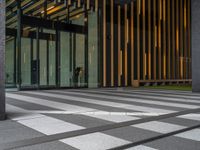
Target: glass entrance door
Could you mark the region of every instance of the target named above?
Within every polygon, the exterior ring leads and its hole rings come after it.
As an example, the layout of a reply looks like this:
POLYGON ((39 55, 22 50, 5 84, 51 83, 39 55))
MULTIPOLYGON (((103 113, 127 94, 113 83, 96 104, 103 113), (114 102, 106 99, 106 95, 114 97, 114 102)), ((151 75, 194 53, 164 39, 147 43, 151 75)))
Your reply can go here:
POLYGON ((85 62, 85 35, 79 34, 75 34, 73 35, 74 41, 73 40, 74 44, 74 48, 73 49, 74 53, 73 60, 74 58, 73 62, 74 62, 73 67, 74 73, 73 71, 74 83, 74 87, 83 87, 87 86, 85 79, 86 79, 85 76, 85 72, 86 70, 85 65, 86 67, 85 62))
POLYGON ((65 32, 61 32, 60 43, 61 43, 60 47, 61 55, 61 69, 60 67, 61 73, 61 87, 68 87, 75 88, 86 87, 87 85, 85 81, 86 77, 85 76, 85 70, 86 72, 85 65, 85 35, 72 33, 65 32))
MULTIPOLYGON (((37 48, 37 40, 35 39, 34 38, 32 43, 33 45, 33 50, 31 60, 31 84, 32 88, 45 88, 56 87, 56 41, 52 39, 39 39, 38 44, 39 42, 39 46, 37 48)), ((50 33, 54 34, 54 31, 44 30, 43 31, 43 32, 50 33)))
MULTIPOLYGON (((61 31, 59 31, 57 36, 55 30, 50 30, 44 29, 39 31, 40 34, 45 33, 46 37, 44 36, 39 36, 39 39, 27 37, 28 38, 21 38, 21 89, 56 88, 78 88, 87 87, 87 74, 89 74, 85 72, 89 69, 86 68, 87 64, 87 54, 85 46, 85 35, 83 34, 72 33, 61 31), (59 35, 58 40, 55 39, 59 35)), ((6 60, 9 65, 6 69, 6 79, 7 85, 15 82, 14 72, 13 71, 15 66, 10 64, 14 64, 14 56, 11 61, 8 59, 6 60)), ((15 47, 14 40, 7 42, 7 48, 6 55, 10 57, 14 52, 15 47)))

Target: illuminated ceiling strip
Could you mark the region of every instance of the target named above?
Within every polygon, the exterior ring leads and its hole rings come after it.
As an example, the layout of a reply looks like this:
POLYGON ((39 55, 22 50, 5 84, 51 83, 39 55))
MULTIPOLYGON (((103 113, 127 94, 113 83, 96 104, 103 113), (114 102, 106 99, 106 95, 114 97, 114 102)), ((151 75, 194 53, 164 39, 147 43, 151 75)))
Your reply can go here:
MULTIPOLYGON (((47 13, 49 15, 58 11, 66 7, 63 3, 62 5, 55 7, 54 8, 49 10, 47 13)), ((59 14, 59 13, 58 12, 58 14, 59 14)))
MULTIPOLYGON (((54 6, 50 6, 52 7, 47 8, 47 12, 48 11, 52 9, 56 7, 54 6)), ((43 11, 45 10, 41 11, 42 15, 45 11, 43 11)))

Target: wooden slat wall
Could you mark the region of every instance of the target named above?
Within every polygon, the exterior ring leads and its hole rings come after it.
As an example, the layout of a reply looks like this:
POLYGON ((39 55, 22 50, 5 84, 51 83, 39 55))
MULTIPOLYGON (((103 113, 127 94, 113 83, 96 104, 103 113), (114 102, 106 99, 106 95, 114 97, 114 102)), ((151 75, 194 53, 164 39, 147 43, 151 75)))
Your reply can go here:
POLYGON ((131 40, 130 38, 131 46, 131 84, 135 83, 134 82, 134 39, 135 41, 134 34, 135 30, 134 29, 134 4, 135 3, 131 2, 131 8, 130 12, 131 10, 130 20, 131 24, 129 25, 131 25, 130 30, 131 28, 131 40))
POLYGON ((152 27, 152 10, 151 12, 152 8, 152 0, 148 0, 148 79, 151 79, 151 74, 152 76, 151 71, 151 65, 152 67, 151 60, 152 56, 151 58, 152 53, 151 55, 152 51, 152 32, 153 34, 152 27))
POLYGON ((171 38, 172 40, 171 35, 172 30, 171 27, 171 0, 167 0, 167 51, 168 55, 167 58, 168 56, 167 62, 168 60, 168 65, 167 69, 168 75, 167 79, 171 79, 172 75, 171 74, 172 71, 171 70, 172 66, 171 68, 171 57, 172 59, 171 55, 172 47, 171 43, 172 45, 171 38))
MULTIPOLYGON (((105 62, 109 59, 104 58, 104 70, 106 70, 106 66, 111 64, 111 73, 103 73, 104 77, 104 86, 111 86, 115 85, 120 86, 133 86, 135 81, 145 83, 149 82, 153 83, 165 81, 170 83, 174 81, 190 81, 191 77, 191 63, 190 20, 190 0, 133 0, 126 4, 114 4, 114 0, 110 0, 110 5, 103 5, 103 9, 104 41, 104 52, 110 51, 111 56, 109 56, 111 60, 110 62, 105 62), (111 32, 110 36, 106 34, 107 32, 106 25, 110 23, 111 32), (110 85, 106 85, 106 78, 111 79, 110 85), (108 42, 111 44, 111 49, 105 49, 108 42), (117 63, 115 63, 116 58, 113 53, 117 53, 117 63), (118 65, 117 67, 117 71, 114 70, 114 64, 118 65), (110 20, 104 16, 110 14, 110 20), (112 30, 116 25, 116 30, 112 30), (117 49, 113 49, 116 44, 117 49), (112 77, 106 77, 106 75, 110 75, 112 77), (113 38, 116 34, 117 38, 113 38), (113 75, 117 73, 117 76, 113 75), (117 33, 113 32, 117 31, 117 33), (112 38, 108 39, 108 37, 112 38)), ((105 54, 103 57, 107 57, 105 54)), ((106 3, 106 0, 103 2, 106 3)))
POLYGON ((154 77, 153 79, 156 80, 157 78, 157 72, 156 74, 157 70, 156 67, 157 69, 157 58, 156 60, 157 56, 156 52, 157 50, 157 22, 156 24, 157 16, 156 18, 157 9, 156 8, 157 0, 153 0, 153 31, 154 29, 153 35, 154 39, 152 40, 154 40, 153 45, 154 43, 153 50, 153 54, 154 58, 153 56, 154 62, 153 63, 154 77))
POLYGON ((114 0, 110 0, 111 8, 110 10, 111 14, 110 13, 111 17, 111 23, 110 21, 111 29, 111 41, 110 39, 111 43, 111 86, 114 86, 114 0))
POLYGON ((187 30, 188 34, 187 42, 188 44, 188 48, 187 46, 188 52, 188 58, 187 56, 188 60, 188 78, 191 79, 192 78, 191 67, 191 0, 188 0, 187 7, 188 5, 187 9, 188 11, 187 15, 188 14, 187 18, 188 17, 187 21, 188 20, 187 24, 188 26, 187 30))
POLYGON ((107 51, 106 46, 107 42, 106 41, 107 37, 106 34, 107 36, 106 30, 107 32, 106 27, 106 21, 107 23, 106 17, 107 13, 106 6, 106 1, 108 0, 103 0, 103 85, 104 87, 108 86, 106 84, 107 80, 106 75, 106 62, 107 64, 106 57, 107 57, 106 54, 106 49, 107 51))

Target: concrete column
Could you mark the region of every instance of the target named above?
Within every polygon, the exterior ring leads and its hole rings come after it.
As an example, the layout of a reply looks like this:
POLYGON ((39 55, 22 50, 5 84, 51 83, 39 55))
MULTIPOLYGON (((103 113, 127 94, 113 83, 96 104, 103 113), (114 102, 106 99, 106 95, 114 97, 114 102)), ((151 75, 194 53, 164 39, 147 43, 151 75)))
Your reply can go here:
POLYGON ((0 120, 4 120, 5 118, 5 82, 4 78, 5 70, 4 71, 5 63, 5 0, 0 0, 0 120))
POLYGON ((192 40, 191 38, 192 44, 192 88, 193 92, 200 92, 200 0, 191 0, 191 26, 192 40))

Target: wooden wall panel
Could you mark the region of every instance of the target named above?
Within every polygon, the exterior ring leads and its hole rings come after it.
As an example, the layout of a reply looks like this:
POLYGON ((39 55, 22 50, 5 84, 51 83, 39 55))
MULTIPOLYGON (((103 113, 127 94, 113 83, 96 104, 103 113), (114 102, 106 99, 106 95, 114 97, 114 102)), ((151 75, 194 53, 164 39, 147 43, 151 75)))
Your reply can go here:
POLYGON ((180 32, 179 25, 180 21, 179 10, 180 6, 179 5, 179 0, 175 0, 176 6, 176 79, 179 79, 180 75, 180 56, 179 58, 180 54, 179 56, 180 46, 180 32))
POLYGON ((153 26, 154 30, 154 39, 152 40, 154 40, 153 44, 154 42, 154 47, 153 54, 154 58, 153 56, 154 61, 153 64, 154 76, 154 80, 158 79, 157 78, 157 72, 156 74, 157 70, 157 58, 156 60, 157 56, 156 52, 157 50, 157 42, 158 44, 157 37, 157 21, 156 23, 157 19, 157 16, 156 18, 157 15, 156 16, 157 13, 157 8, 156 10, 157 7, 156 6, 157 0, 153 0, 153 24, 154 28, 153 26))
POLYGON ((162 62, 161 58, 162 60, 161 55, 162 52, 160 51, 162 51, 161 46, 162 46, 162 42, 161 38, 162 40, 161 33, 161 28, 162 14, 162 0, 158 0, 158 65, 157 63, 158 67, 158 79, 161 80, 162 78, 162 62))
POLYGON ((163 34, 162 32, 163 38, 162 36, 163 44, 162 48, 163 46, 163 59, 162 57, 163 61, 162 59, 163 63, 163 79, 166 80, 166 64, 167 66, 166 57, 167 57, 166 54, 166 42, 167 44, 166 39, 166 0, 163 0, 163 10, 162 8, 163 12, 162 14, 163 14, 162 24, 163 22, 163 34))
POLYGON ((121 86, 121 82, 122 68, 122 59, 121 54, 122 56, 121 51, 121 7, 119 4, 118 9, 117 15, 118 13, 117 17, 118 15, 118 42, 117 40, 118 48, 118 86, 121 86))
POLYGON ((187 38, 188 44, 188 75, 189 77, 187 78, 191 79, 192 78, 191 67, 191 0, 188 0, 188 6, 187 4, 188 8, 187 6, 188 11, 187 15, 188 13, 188 26, 187 31, 188 29, 187 33, 188 31, 188 40, 187 38))
POLYGON ((131 8, 130 12, 131 10, 130 20, 131 24, 129 25, 131 25, 130 30, 131 28, 131 40, 130 38, 131 42, 130 40, 131 46, 131 83, 133 86, 134 78, 134 64, 135 66, 134 61, 134 39, 135 41, 134 34, 134 4, 135 3, 131 2, 131 8))
POLYGON ((171 4, 172 8, 172 15, 171 13, 172 21, 172 26, 171 24, 172 30, 172 39, 171 37, 172 45, 172 54, 171 52, 172 60, 172 65, 171 65, 172 67, 171 72, 172 70, 172 75, 171 79, 175 79, 176 70, 175 72, 176 66, 176 56, 175 58, 176 52, 176 37, 175 39, 176 35, 176 30, 175 25, 176 27, 175 22, 175 0, 173 0, 171 1, 172 5, 171 4))
POLYGON ((125 36, 124 45, 124 67, 123 65, 124 69, 124 83, 125 81, 124 85, 127 86, 128 84, 128 69, 127 71, 128 67, 128 63, 127 65, 128 61, 128 55, 127 57, 128 46, 128 25, 127 10, 127 4, 125 4, 124 7, 124 38, 125 36))
POLYGON ((110 9, 111 8, 110 10, 111 14, 110 12, 111 18, 110 16, 111 20, 110 22, 111 28, 111 41, 110 39, 111 43, 111 71, 110 69, 111 73, 111 86, 114 86, 114 0, 110 0, 110 7, 111 5, 110 9))
POLYGON ((153 31, 152 33, 152 24, 151 26, 152 22, 152 12, 151 14, 152 10, 151 4, 152 4, 151 0, 148 0, 148 80, 151 80, 151 65, 152 67, 151 62, 151 57, 152 53, 151 55, 152 51, 151 49, 152 47, 152 39, 151 39, 153 31))
POLYGON ((147 59, 146 55, 147 57, 146 52, 146 19, 145 21, 146 17, 146 13, 145 15, 146 10, 144 9, 146 9, 145 6, 146 0, 142 0, 142 53, 143 57, 142 55, 143 65, 143 73, 142 71, 143 75, 143 80, 146 80, 147 68, 147 59))
POLYGON ((106 41, 107 37, 106 34, 107 36, 106 29, 106 14, 107 16, 106 9, 106 1, 108 0, 103 0, 103 86, 106 87, 107 80, 106 79, 106 41))
POLYGON ((136 82, 146 83, 169 82, 191 79, 191 64, 190 59, 191 55, 190 42, 190 0, 141 0, 131 1, 126 3, 114 4, 114 0, 107 1, 103 0, 103 58, 103 82, 103 86, 124 86, 135 85, 136 82))
POLYGON ((171 30, 172 32, 171 27, 171 0, 167 0, 167 44, 168 42, 167 48, 168 58, 167 62, 168 60, 168 65, 167 69, 169 70, 167 70, 168 74, 168 78, 166 79, 171 79, 171 67, 172 69, 171 64, 171 57, 172 59, 171 54, 172 47, 171 45, 172 41, 171 43, 171 30))

